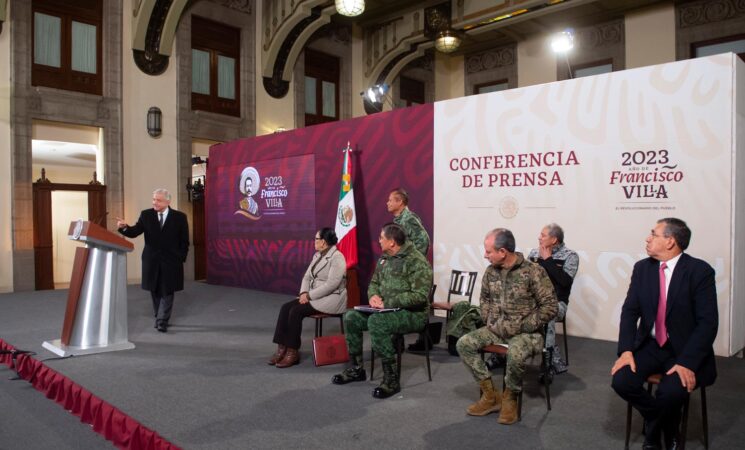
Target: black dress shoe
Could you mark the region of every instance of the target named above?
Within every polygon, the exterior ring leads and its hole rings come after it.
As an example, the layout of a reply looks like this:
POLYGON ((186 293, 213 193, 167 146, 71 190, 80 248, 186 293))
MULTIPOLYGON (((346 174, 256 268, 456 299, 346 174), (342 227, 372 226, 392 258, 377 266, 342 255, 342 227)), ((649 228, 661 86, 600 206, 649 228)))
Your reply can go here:
POLYGON ((157 329, 158 331, 163 333, 167 332, 167 325, 163 322, 162 322, 157 325, 157 329))
POLYGON ((652 420, 644 420, 644 429, 645 437, 642 449, 645 450, 661 450, 661 427, 660 420, 661 419, 657 418, 652 420))

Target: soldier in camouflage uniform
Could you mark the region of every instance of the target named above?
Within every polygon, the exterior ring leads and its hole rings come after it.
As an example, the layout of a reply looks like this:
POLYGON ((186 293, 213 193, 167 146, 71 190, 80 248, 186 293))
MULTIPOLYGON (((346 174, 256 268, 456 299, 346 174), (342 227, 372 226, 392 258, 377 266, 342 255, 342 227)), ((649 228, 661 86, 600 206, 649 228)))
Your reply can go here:
POLYGON ((541 265, 546 271, 555 289, 559 308, 557 317, 548 324, 546 336, 546 348, 552 349, 552 365, 555 372, 560 373, 566 372, 567 364, 562 357, 560 348, 555 341, 555 320, 563 320, 566 314, 570 294, 574 278, 578 270, 579 258, 576 252, 568 249, 564 243, 564 233, 561 227, 554 223, 544 226, 539 236, 539 248, 532 249, 527 258, 541 265))
POLYGON ((387 204, 388 212, 394 215, 393 222, 401 226, 404 230, 408 240, 412 242, 417 250, 426 258, 427 257, 430 240, 429 236, 423 225, 421 220, 418 215, 411 211, 408 207, 409 198, 407 192, 401 188, 397 188, 390 192, 387 204))
POLYGON ((488 233, 484 241, 485 257, 490 263, 483 276, 480 300, 481 315, 486 325, 461 337, 457 343, 457 349, 463 362, 479 384, 482 392, 481 399, 467 408, 467 414, 482 416, 500 410, 499 424, 511 424, 517 421, 517 396, 522 389, 522 380, 527 359, 541 352, 543 347, 543 337, 541 333, 543 326, 556 316, 558 307, 552 284, 544 269, 524 258, 521 253, 515 252, 515 239, 510 230, 498 228, 488 233), (491 344, 505 344, 509 346, 505 379, 505 389, 503 393, 495 391, 489 371, 479 354, 479 350, 491 344))
POLYGON ((362 357, 363 331, 369 330, 372 350, 381 357, 384 373, 383 382, 372 392, 375 398, 386 398, 400 391, 395 351, 392 340, 392 334, 416 332, 424 328, 429 310, 429 294, 433 280, 432 268, 427 261, 406 238, 403 228, 396 224, 391 223, 384 225, 379 238, 379 243, 383 254, 378 261, 368 290, 369 304, 375 308, 400 308, 399 311, 380 313, 365 313, 349 309, 344 317, 345 335, 352 365, 332 378, 333 384, 344 384, 355 381, 364 381, 366 377, 362 357))

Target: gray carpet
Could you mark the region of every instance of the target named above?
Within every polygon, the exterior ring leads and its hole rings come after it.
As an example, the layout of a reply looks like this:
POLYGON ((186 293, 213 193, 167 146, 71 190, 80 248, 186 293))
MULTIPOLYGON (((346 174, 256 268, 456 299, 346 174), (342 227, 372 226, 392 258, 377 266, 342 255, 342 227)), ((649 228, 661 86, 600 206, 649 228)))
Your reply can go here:
MULTIPOLYGON (((609 388, 609 370, 615 354, 615 343, 570 337, 571 371, 557 377, 552 387, 552 411, 548 413, 536 369, 528 373, 522 421, 512 427, 496 424, 497 414, 479 418, 466 416, 464 408, 477 399, 477 387, 457 358, 449 356, 441 344, 432 354, 433 381, 428 383, 424 356, 404 354, 401 394, 386 400, 373 399, 370 392, 379 382, 383 371, 376 367, 376 380, 342 386, 331 385, 330 379, 342 366, 313 367, 309 344, 313 334, 313 320, 306 320, 301 365, 281 370, 264 363, 274 348, 271 337, 279 306, 288 296, 188 282, 186 290, 177 294, 172 324, 167 334, 158 333, 153 327, 149 293, 131 285, 128 290, 130 339, 138 347, 133 350, 47 361, 50 366, 184 449, 286 448, 477 448, 486 447, 568 449, 624 448, 625 405, 609 388)), ((0 372, 0 449, 105 448, 112 445, 23 381, 6 381, 12 373, 4 368, 0 372)), ((50 291, 0 295, 0 337, 16 348, 38 351, 37 360, 55 356, 40 347, 44 340, 59 338, 67 291, 50 291)), ((718 358, 720 378, 708 391, 710 448, 741 448, 745 438, 745 360, 734 358, 718 358)), ((698 391, 692 398, 688 449, 703 448, 698 391)), ((641 448, 640 419, 635 413, 632 434, 632 448, 641 448)), ((325 335, 339 332, 337 319, 324 321, 325 335)))

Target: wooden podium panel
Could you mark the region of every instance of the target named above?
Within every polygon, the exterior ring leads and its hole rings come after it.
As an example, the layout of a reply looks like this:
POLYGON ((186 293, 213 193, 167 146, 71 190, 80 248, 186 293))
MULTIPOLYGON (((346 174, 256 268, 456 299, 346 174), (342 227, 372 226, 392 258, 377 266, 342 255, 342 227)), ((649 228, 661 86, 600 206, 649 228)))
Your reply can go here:
POLYGON ((61 337, 62 344, 69 345, 79 301, 86 270, 87 260, 88 262, 89 249, 84 247, 78 247, 75 254, 67 302, 61 337))

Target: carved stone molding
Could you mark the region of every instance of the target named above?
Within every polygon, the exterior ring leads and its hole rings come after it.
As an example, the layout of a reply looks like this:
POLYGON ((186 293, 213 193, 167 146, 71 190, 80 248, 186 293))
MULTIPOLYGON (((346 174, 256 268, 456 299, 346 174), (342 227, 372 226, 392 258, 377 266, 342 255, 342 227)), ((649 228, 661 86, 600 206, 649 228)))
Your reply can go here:
POLYGON ((623 21, 608 22, 610 23, 599 24, 595 26, 578 29, 575 35, 575 42, 579 48, 586 49, 591 49, 615 45, 624 42, 624 25, 623 21))
POLYGON ((679 28, 683 28, 728 20, 745 15, 745 0, 705 0, 679 5, 678 24, 679 28))
POLYGON ((432 51, 427 51, 424 56, 416 59, 408 64, 407 68, 416 68, 424 70, 430 72, 434 72, 434 55, 432 51))
POLYGON ((347 45, 351 43, 352 39, 352 30, 351 25, 330 22, 318 30, 313 36, 314 39, 323 38, 327 38, 335 42, 347 45))
POLYGON ((251 0, 212 0, 213 2, 226 7, 243 13, 250 14, 252 13, 252 4, 251 0))
POLYGON ((275 98, 282 98, 289 92, 289 81, 283 80, 282 75, 288 62, 290 53, 295 43, 305 29, 314 22, 321 19, 322 8, 318 7, 312 9, 310 15, 297 23, 285 38, 275 59, 272 72, 272 77, 262 77, 263 84, 266 91, 269 95, 275 98))
POLYGON ((516 59, 515 48, 511 46, 486 51, 478 54, 467 56, 465 64, 466 73, 475 73, 500 67, 509 66, 515 64, 516 59))
POLYGON ((133 49, 133 57, 136 64, 144 73, 151 75, 159 75, 163 73, 168 66, 169 57, 159 53, 160 49, 160 41, 164 25, 173 0, 157 0, 149 20, 145 40, 145 51, 133 49))

